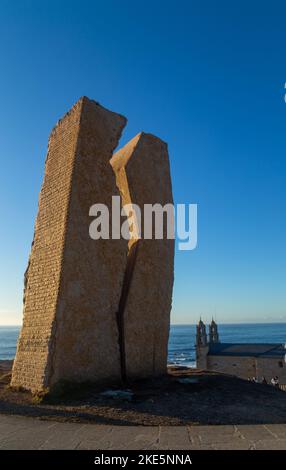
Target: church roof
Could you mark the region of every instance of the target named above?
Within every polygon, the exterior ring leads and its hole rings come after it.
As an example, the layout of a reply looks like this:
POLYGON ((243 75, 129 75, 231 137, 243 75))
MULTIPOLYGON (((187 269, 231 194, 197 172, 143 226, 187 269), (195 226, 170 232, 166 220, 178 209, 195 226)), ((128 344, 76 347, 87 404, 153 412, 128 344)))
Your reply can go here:
POLYGON ((210 343, 209 348, 208 355, 221 356, 237 356, 246 357, 248 356, 255 357, 284 358, 286 353, 286 349, 284 344, 274 344, 252 343, 210 343))

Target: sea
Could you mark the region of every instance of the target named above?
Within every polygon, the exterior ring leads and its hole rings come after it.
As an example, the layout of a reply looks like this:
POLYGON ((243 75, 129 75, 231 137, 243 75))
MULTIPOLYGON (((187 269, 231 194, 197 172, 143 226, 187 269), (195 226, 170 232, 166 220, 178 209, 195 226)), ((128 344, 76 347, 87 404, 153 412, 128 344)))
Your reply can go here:
MULTIPOLYGON (((266 323, 264 324, 219 324, 218 328, 221 342, 234 343, 286 343, 286 323, 266 323)), ((196 325, 172 325, 170 331, 168 358, 169 364, 182 365, 190 367, 195 367, 195 343, 196 325)), ((17 339, 20 331, 20 326, 0 326, 0 360, 13 359, 15 355, 17 339)))

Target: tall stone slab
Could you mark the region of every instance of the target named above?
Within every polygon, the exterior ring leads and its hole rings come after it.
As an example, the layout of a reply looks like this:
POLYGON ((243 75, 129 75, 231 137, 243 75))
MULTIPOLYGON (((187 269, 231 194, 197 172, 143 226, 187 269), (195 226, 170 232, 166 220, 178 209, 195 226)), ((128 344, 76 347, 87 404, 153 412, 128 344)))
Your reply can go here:
MULTIPOLYGON (((127 266, 130 264, 132 272, 124 281, 128 283, 122 308, 124 345, 123 351, 125 358, 126 376, 130 379, 134 378, 160 375, 166 373, 168 343, 172 297, 174 262, 174 240, 166 237, 166 226, 164 224, 163 239, 143 239, 144 229, 144 219, 141 228, 141 240, 135 213, 133 213, 130 226, 133 235, 129 243, 129 252, 127 266)), ((141 210, 142 216, 144 212, 144 204, 172 204, 173 200, 167 144, 151 134, 140 133, 115 154, 112 158, 111 163, 116 176, 117 185, 121 194, 123 204, 136 204, 141 210)))
POLYGON ((90 218, 89 213, 90 206, 100 202, 111 208, 111 196, 119 194, 115 181, 115 177, 109 162, 126 122, 126 118, 105 109, 95 102, 84 97, 77 102, 52 131, 49 142, 44 181, 41 191, 33 243, 25 283, 24 318, 13 368, 11 385, 25 388, 35 392, 51 387, 60 380, 77 381, 93 381, 118 380, 120 376, 120 355, 116 314, 121 293, 127 253, 127 242, 123 240, 92 240, 89 235, 90 218))

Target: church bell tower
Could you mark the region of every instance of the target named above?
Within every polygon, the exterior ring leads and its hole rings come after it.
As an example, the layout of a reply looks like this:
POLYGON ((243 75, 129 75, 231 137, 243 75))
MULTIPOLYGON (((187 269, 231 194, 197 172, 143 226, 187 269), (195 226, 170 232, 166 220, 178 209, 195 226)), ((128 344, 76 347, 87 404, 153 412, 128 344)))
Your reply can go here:
POLYGON ((207 340, 206 327, 201 318, 196 328, 196 365, 198 369, 207 369, 207 356, 209 348, 207 340))
POLYGON ((216 323, 213 318, 212 321, 209 326, 209 343, 219 343, 219 339, 218 328, 216 323))

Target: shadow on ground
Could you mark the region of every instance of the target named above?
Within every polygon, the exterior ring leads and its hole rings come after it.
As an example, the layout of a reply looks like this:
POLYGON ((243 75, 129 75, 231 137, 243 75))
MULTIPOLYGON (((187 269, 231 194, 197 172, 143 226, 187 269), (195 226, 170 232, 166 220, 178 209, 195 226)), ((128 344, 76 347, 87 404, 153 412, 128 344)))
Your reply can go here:
POLYGON ((0 368, 0 413, 29 416, 60 421, 81 422, 91 422, 97 424, 120 425, 154 425, 223 424, 261 424, 286 423, 286 393, 269 385, 256 384, 233 377, 220 374, 194 371, 189 369, 175 368, 170 368, 168 375, 159 379, 138 381, 129 385, 129 389, 133 392, 131 400, 108 398, 101 395, 102 390, 92 385, 71 389, 64 395, 47 402, 35 403, 33 397, 28 392, 14 391, 9 388, 10 373, 6 365, 6 370, 0 368))

